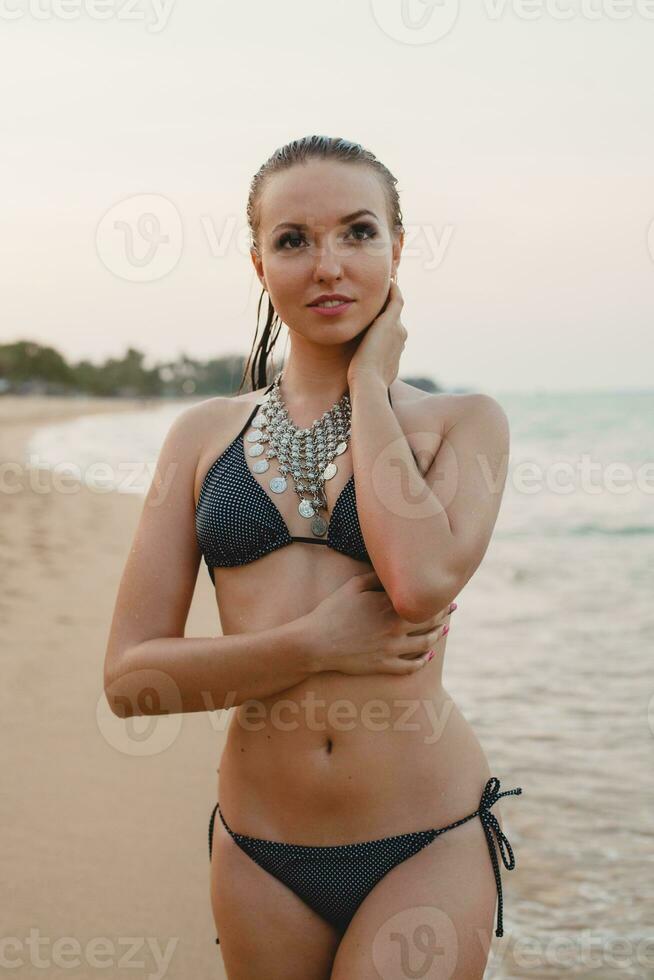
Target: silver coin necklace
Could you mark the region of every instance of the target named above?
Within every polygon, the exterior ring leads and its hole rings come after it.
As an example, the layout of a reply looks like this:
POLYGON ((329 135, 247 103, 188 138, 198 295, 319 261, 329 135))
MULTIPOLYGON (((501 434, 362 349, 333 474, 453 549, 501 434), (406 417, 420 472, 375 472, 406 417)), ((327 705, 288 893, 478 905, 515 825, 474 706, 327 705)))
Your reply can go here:
POLYGON ((255 462, 252 469, 258 474, 269 470, 269 460, 277 457, 279 474, 270 478, 269 487, 275 493, 284 493, 288 487, 288 476, 292 477, 293 486, 300 499, 297 510, 301 516, 311 521, 311 529, 314 536, 323 538, 328 528, 328 522, 319 512, 328 508, 323 484, 334 477, 338 470, 334 458, 346 451, 350 435, 351 405, 348 390, 343 394, 340 400, 307 428, 297 428, 290 417, 280 393, 282 372, 278 372, 264 405, 251 422, 252 429, 244 437, 251 444, 247 451, 249 456, 258 457, 265 453, 265 457, 255 462))

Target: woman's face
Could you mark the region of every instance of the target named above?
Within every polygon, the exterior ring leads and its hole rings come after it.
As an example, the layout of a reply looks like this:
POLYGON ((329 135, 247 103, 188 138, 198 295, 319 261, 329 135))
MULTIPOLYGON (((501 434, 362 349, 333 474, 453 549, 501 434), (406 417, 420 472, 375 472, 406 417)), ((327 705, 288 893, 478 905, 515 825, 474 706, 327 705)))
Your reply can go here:
POLYGON ((317 343, 345 343, 355 337, 379 315, 387 299, 391 274, 397 270, 404 235, 392 236, 388 221, 386 198, 380 179, 370 167, 324 160, 311 160, 274 175, 267 180, 260 200, 259 253, 250 252, 260 280, 267 289, 278 317, 292 330, 317 343), (315 312, 309 305, 321 295, 336 292, 353 300, 341 314, 326 316, 315 312), (365 213, 342 220, 360 211, 365 213))

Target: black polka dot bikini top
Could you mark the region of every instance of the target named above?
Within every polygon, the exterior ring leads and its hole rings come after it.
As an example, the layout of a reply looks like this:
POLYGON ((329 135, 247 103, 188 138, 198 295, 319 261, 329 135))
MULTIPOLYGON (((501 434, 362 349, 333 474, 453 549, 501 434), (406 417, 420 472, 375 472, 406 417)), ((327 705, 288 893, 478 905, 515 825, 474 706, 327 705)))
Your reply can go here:
MULTIPOLYGON (((213 568, 239 566, 250 562, 296 541, 327 546, 361 561, 370 562, 358 520, 354 479, 353 473, 334 503, 326 537, 292 536, 278 508, 250 471, 245 458, 243 436, 262 402, 254 408, 238 435, 212 464, 203 480, 195 512, 195 525, 197 540, 211 579, 214 583, 213 568)), ((272 389, 272 383, 264 394, 272 389)))

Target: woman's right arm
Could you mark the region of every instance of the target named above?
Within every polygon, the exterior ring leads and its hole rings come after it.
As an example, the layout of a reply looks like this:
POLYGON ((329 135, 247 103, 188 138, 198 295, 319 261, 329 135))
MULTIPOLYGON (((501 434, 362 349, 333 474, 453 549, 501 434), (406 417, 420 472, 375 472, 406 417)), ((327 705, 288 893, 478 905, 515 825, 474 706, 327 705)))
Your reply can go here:
POLYGON ((313 661, 302 618, 280 626, 251 633, 205 638, 162 637, 146 640, 126 650, 116 663, 114 671, 105 676, 105 694, 113 712, 119 716, 174 714, 184 712, 208 711, 237 706, 250 699, 263 699, 300 683, 313 672, 313 661))
POLYGON ((207 407, 200 403, 182 411, 172 424, 163 443, 119 585, 104 661, 104 691, 112 711, 119 716, 204 711, 237 705, 250 698, 263 698, 297 684, 312 672, 314 659, 303 618, 274 628, 242 634, 202 638, 185 638, 184 633, 202 556, 196 539, 194 490, 196 471, 207 428, 207 407))

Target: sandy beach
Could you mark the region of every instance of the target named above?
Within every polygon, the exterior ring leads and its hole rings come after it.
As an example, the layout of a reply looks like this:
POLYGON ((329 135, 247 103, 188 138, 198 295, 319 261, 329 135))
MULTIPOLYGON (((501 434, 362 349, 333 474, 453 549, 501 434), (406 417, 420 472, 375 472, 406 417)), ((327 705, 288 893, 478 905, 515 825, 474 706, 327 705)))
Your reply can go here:
MULTIPOLYGON (((0 627, 3 670, 2 809, 2 867, 9 901, 3 901, 2 932, 5 942, 5 963, 15 977, 123 977, 129 965, 141 977, 191 978, 224 977, 209 901, 208 820, 215 793, 215 777, 228 715, 200 713, 167 719, 135 719, 127 737, 125 723, 110 713, 103 695, 102 672, 107 636, 120 576, 143 503, 141 495, 93 492, 81 485, 72 493, 56 492, 45 478, 40 489, 23 465, 24 449, 34 427, 85 413, 145 410, 157 403, 126 400, 4 397, 0 399, 0 460, 3 472, 2 519, 0 523, 0 627), (160 726, 152 739, 151 725, 160 726)), ((206 573, 198 581, 186 635, 215 635, 220 627, 206 573)))

